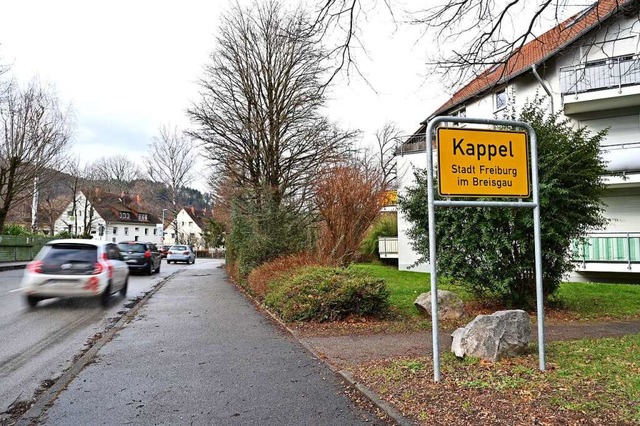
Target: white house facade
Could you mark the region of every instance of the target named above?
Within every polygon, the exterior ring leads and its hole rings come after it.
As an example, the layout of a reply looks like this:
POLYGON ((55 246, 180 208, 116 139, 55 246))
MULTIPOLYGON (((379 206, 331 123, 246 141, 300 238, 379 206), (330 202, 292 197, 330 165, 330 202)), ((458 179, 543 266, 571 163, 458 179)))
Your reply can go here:
POLYGON ((65 231, 74 236, 89 236, 93 239, 112 242, 129 241, 141 241, 161 244, 161 224, 157 217, 138 206, 127 196, 105 193, 97 194, 90 200, 80 191, 75 198, 75 202, 71 201, 61 215, 55 222, 53 231, 57 234, 65 231))
POLYGON ((188 244, 196 250, 204 250, 206 247, 204 236, 204 232, 206 227, 207 214, 207 210, 198 210, 192 207, 188 207, 180 210, 173 221, 166 227, 164 237, 164 244, 170 245, 175 243, 188 244))
MULTIPOLYGON (((605 216, 612 220, 605 231, 591 234, 587 245, 574 247, 577 270, 572 279, 600 279, 619 273, 640 273, 640 27, 637 2, 628 1, 601 0, 523 47, 521 56, 506 64, 507 68, 489 70, 463 88, 424 122, 436 116, 462 116, 478 118, 504 118, 508 110, 520 110, 525 103, 541 96, 546 96, 544 107, 567 118, 576 126, 587 127, 592 133, 608 128, 608 134, 602 144, 602 157, 608 164, 608 171, 619 175, 607 178, 607 191, 603 201, 607 205, 605 216)), ((425 123, 397 152, 399 184, 399 193, 404 195, 407 187, 413 185, 413 168, 426 168, 426 154, 424 140, 425 123)), ((400 213, 398 220, 398 252, 400 269, 406 269, 419 259, 406 235, 409 224, 400 213)), ((428 265, 423 263, 413 270, 428 270, 428 265)))

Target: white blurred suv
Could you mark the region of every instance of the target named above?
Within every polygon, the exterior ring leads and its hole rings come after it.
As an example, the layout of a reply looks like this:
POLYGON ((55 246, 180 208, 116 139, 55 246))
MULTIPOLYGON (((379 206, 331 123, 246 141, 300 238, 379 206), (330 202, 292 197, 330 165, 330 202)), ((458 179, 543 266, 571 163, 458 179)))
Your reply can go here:
POLYGON ((123 260, 122 254, 115 243, 101 241, 77 239, 62 239, 48 242, 40 251, 33 261, 28 264, 25 270, 21 284, 21 289, 29 306, 34 308, 40 300, 56 297, 99 297, 102 305, 107 307, 111 293, 120 292, 121 296, 126 296, 128 286, 129 268, 123 260))

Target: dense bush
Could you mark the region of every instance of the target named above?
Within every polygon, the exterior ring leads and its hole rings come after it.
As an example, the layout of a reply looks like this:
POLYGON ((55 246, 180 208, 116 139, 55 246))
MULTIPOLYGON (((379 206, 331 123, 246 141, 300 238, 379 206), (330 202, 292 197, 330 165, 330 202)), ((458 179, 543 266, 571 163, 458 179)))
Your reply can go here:
POLYGON ((249 292, 255 297, 261 300, 265 298, 268 291, 268 284, 281 278, 285 275, 294 273, 298 269, 308 266, 320 266, 320 262, 316 256, 304 252, 277 258, 261 265, 251 271, 247 279, 247 284, 249 292))
POLYGON ((18 224, 7 224, 4 228, 3 234, 5 235, 18 236, 27 236, 34 235, 32 232, 25 227, 18 224))
POLYGON ((384 280, 372 277, 361 271, 343 268, 319 267, 308 267, 300 270, 294 275, 281 278, 270 284, 265 304, 279 314, 285 322, 302 321, 331 321, 338 320, 351 316, 384 316, 387 312, 389 305, 389 292, 384 280))
MULTIPOLYGON (((584 128, 573 128, 571 121, 559 119, 557 115, 547 115, 540 105, 541 101, 537 100, 524 107, 518 118, 534 127, 538 142, 538 155, 543 285, 544 295, 548 297, 557 290, 563 277, 574 268, 569 248, 572 240, 584 237, 587 232, 602 228, 607 222, 602 201, 605 185, 606 164, 600 156, 600 143, 606 132, 591 134, 584 128)), ((439 273, 460 281, 477 297, 498 299, 508 306, 534 307, 536 298, 533 228, 532 212, 528 209, 517 209, 485 207, 466 207, 462 208, 442 208, 436 210, 436 238, 439 273)), ((409 234, 416 249, 425 261, 429 254, 427 171, 416 172, 416 186, 408 189, 406 196, 400 199, 400 207, 412 224, 409 234)))
POLYGON ((329 263, 341 266, 347 266, 360 258, 359 249, 366 232, 379 215, 384 199, 384 182, 381 174, 369 169, 365 164, 355 164, 349 165, 339 165, 332 168, 331 172, 319 179, 315 191, 315 204, 322 222, 320 228, 318 243, 319 255, 329 263))
POLYGON ((284 204, 279 204, 274 200, 263 200, 258 204, 253 200, 248 201, 239 200, 234 205, 231 216, 231 227, 230 234, 226 241, 227 262, 235 266, 241 280, 246 278, 251 270, 268 261, 289 254, 305 251, 312 243, 310 220, 307 216, 284 204))

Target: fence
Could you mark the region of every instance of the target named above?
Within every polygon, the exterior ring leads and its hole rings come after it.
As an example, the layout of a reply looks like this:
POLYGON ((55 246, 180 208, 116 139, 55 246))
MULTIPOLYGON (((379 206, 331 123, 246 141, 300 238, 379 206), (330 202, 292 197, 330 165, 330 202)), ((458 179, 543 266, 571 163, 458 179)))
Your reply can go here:
POLYGON ((29 261, 35 257, 43 245, 54 238, 50 237, 32 236, 24 236, 0 235, 0 262, 29 261))

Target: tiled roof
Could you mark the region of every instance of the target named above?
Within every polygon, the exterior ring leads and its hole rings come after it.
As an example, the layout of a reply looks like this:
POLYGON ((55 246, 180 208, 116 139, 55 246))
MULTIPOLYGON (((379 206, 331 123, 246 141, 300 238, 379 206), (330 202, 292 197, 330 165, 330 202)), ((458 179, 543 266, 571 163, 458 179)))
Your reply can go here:
POLYGON ((202 230, 204 230, 206 226, 205 223, 206 220, 212 217, 212 212, 206 209, 202 210, 199 210, 193 207, 185 207, 184 210, 191 218, 198 227, 202 230))
POLYGON ((596 27, 621 8, 637 0, 600 0, 581 12, 573 16, 547 32, 527 43, 520 49, 512 54, 510 58, 503 64, 496 67, 489 68, 457 92, 444 104, 433 113, 431 117, 439 115, 482 93, 527 71, 534 65, 546 60, 596 27))
POLYGON ((89 199, 93 207, 106 222, 130 223, 137 224, 143 224, 147 225, 160 223, 161 221, 156 215, 149 213, 147 209, 135 201, 130 196, 123 194, 119 195, 111 193, 100 192, 92 195, 89 199), (125 213, 129 213, 129 218, 124 218, 120 217, 120 212, 125 213), (146 214, 146 220, 141 220, 138 216, 142 214, 146 214))

